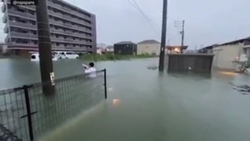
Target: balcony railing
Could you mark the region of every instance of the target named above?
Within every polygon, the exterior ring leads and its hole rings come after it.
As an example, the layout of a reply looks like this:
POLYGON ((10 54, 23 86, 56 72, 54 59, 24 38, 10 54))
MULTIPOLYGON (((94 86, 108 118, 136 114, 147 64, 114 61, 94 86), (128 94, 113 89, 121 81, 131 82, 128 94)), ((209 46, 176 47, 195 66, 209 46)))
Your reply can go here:
POLYGON ((67 12, 70 13, 71 13, 71 10, 63 6, 62 5, 62 9, 67 12))
POLYGON ((7 21, 7 14, 4 13, 4 16, 2 17, 3 23, 6 23, 7 21))
POLYGON ((68 23, 64 23, 63 25, 67 26, 72 27, 72 24, 68 23))
POLYGON ((58 4, 56 4, 50 1, 47 1, 48 6, 50 6, 59 10, 63 9, 62 8, 62 6, 58 4))
POLYGON ((19 6, 23 8, 24 8, 35 11, 36 9, 36 7, 34 6, 29 6, 31 5, 27 6, 19 6))
POLYGON ((8 29, 9 29, 7 24, 6 26, 5 24, 4 31, 6 33, 8 33, 8 29))
POLYGON ((38 36, 34 34, 30 33, 22 33, 12 32, 9 34, 13 37, 23 38, 28 39, 33 39, 37 40, 38 36))
POLYGON ((4 3, 1 8, 1 11, 4 12, 5 12, 6 8, 6 5, 4 3))
POLYGON ((71 38, 66 38, 65 41, 73 42, 75 41, 71 38))
POLYGON ((67 34, 73 34, 73 32, 71 31, 63 31, 67 34))
POLYGON ((17 16, 22 16, 22 17, 34 20, 36 20, 36 16, 34 15, 28 14, 30 13, 25 13, 21 12, 11 9, 9 9, 8 11, 8 15, 9 14, 17 16))
POLYGON ((28 24, 30 23, 25 23, 17 22, 9 21, 9 25, 11 26, 15 26, 25 28, 23 27, 30 29, 37 30, 37 26, 36 25, 28 24))
POLYGON ((72 25, 73 24, 64 23, 57 21, 53 20, 49 20, 50 24, 52 24, 62 27, 69 29, 71 29, 84 32, 91 33, 93 32, 90 30, 84 29, 78 26, 72 25))

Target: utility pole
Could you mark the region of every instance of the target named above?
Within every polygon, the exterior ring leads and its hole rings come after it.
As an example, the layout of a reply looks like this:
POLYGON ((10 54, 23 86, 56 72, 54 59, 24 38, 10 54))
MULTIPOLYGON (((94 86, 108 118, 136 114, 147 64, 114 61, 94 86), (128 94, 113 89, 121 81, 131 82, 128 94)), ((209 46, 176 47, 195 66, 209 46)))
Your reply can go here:
POLYGON ((51 47, 51 43, 48 19, 47 6, 47 0, 39 0, 39 2, 36 7, 37 26, 38 36, 38 41, 40 65, 40 69, 42 84, 43 93, 46 94, 54 94, 55 92, 54 80, 54 75, 52 58, 51 47))
POLYGON ((163 0, 163 8, 162 23, 162 28, 161 43, 160 51, 159 64, 159 71, 163 71, 164 69, 164 64, 165 66, 164 61, 165 53, 166 41, 167 23, 167 12, 168 0, 163 0))
POLYGON ((182 25, 181 38, 181 47, 185 46, 184 45, 184 41, 185 29, 185 20, 182 21, 182 25))
MULTIPOLYGON (((180 23, 181 25, 181 29, 180 33, 181 35, 181 48, 182 48, 183 48, 184 44, 185 28, 185 20, 181 20, 183 21, 175 21, 175 27, 179 28, 180 23)), ((181 54, 182 53, 182 49, 181 50, 181 54)))

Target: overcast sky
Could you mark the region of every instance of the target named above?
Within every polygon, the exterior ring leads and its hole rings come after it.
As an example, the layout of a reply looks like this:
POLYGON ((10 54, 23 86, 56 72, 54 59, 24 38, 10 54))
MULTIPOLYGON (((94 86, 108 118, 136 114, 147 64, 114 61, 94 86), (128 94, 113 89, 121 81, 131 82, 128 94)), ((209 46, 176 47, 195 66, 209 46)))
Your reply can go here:
MULTIPOLYGON (((175 20, 186 20, 185 29, 185 44, 189 45, 189 48, 193 48, 217 43, 220 43, 250 36, 250 18, 248 14, 250 13, 250 0, 176 0, 169 0, 168 11, 167 41, 171 45, 179 45, 181 41, 181 37, 179 33, 181 27, 180 26, 175 27, 175 20)), ((99 43, 112 44, 121 41, 129 41, 138 42, 147 39, 154 39, 160 41, 161 33, 162 6, 163 0, 135 0, 143 12, 149 19, 148 21, 140 12, 140 11, 131 5, 128 0, 65 0, 96 15, 97 21, 97 42, 99 43)), ((2 31, 0 37, 4 37, 3 33, 2 31)), ((2 23, 0 27, 5 27, 2 23)), ((129 1, 133 4, 133 0, 129 1)))

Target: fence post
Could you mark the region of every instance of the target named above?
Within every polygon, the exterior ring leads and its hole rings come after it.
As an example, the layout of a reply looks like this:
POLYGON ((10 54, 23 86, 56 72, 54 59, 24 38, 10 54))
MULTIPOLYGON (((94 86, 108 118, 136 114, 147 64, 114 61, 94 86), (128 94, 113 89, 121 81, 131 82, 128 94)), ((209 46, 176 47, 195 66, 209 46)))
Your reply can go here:
POLYGON ((107 80, 106 69, 104 69, 104 87, 105 99, 107 99, 107 80))
POLYGON ((27 117, 29 132, 30 141, 34 141, 33 129, 32 124, 32 115, 33 113, 31 111, 30 102, 28 88, 29 90, 29 86, 25 85, 23 87, 25 98, 26 107, 27 113, 27 117))

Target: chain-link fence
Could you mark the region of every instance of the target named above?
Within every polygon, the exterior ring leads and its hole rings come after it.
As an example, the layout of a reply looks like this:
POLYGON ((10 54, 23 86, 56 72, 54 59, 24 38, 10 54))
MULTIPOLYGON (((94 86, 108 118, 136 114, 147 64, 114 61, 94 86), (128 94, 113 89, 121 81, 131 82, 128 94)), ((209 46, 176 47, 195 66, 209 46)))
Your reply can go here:
POLYGON ((0 91, 0 141, 19 141, 36 140, 40 137, 53 130, 69 120, 75 117, 83 111, 97 104, 102 100, 107 99, 106 74, 106 69, 96 72, 98 77, 92 78, 88 78, 86 74, 83 74, 65 78, 55 80, 54 84, 55 90, 55 94, 45 95, 43 92, 43 86, 46 85, 51 84, 51 82, 45 83, 38 83, 30 85, 25 85, 21 87, 12 89, 4 90, 0 91))

